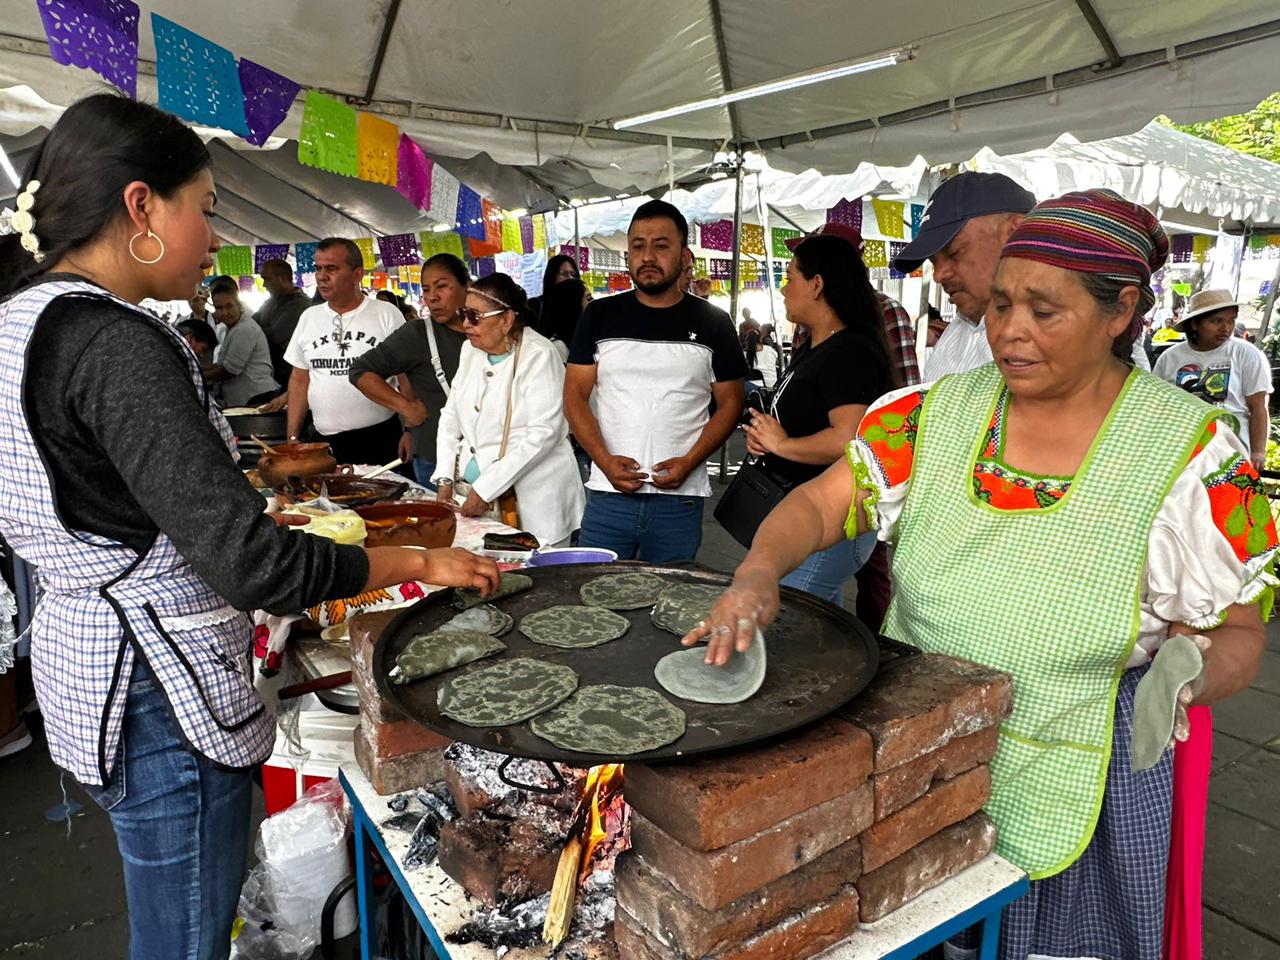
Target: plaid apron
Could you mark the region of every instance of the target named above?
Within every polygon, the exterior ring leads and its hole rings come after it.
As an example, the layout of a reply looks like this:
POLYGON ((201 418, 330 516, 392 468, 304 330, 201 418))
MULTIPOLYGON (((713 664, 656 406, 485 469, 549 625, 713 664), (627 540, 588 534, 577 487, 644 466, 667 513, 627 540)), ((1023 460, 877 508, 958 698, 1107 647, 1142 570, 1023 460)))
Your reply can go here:
POLYGON ((214 426, 231 450, 235 443, 225 419, 209 400, 198 363, 175 330, 85 281, 58 280, 36 284, 0 304, 0 464, 0 531, 17 554, 34 566, 41 595, 31 626, 33 675, 53 760, 86 785, 104 786, 117 759, 130 674, 138 656, 161 687, 190 748, 211 760, 234 769, 258 764, 271 753, 275 724, 252 686, 250 620, 213 591, 160 532, 143 554, 108 538, 65 527, 58 514, 56 498, 28 424, 23 395, 27 350, 37 321, 46 306, 60 295, 114 300, 171 337, 187 363, 193 385, 214 426))

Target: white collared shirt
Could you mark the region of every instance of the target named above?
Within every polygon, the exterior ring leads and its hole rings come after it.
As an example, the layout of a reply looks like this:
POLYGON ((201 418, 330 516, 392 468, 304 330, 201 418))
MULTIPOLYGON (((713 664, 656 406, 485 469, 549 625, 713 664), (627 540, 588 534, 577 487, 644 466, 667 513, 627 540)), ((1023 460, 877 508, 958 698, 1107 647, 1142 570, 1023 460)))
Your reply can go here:
POLYGON ((935 381, 945 375, 969 371, 992 361, 993 357, 986 335, 985 322, 981 317, 976 323, 958 315, 943 332, 927 357, 923 373, 923 381, 927 383, 935 381))

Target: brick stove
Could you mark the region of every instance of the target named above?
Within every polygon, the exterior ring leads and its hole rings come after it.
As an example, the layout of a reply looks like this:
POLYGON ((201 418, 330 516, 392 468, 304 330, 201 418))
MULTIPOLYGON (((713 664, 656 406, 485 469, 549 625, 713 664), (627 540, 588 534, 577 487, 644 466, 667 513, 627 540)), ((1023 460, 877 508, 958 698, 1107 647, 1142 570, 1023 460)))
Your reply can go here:
MULTIPOLYGON (((998 725, 1012 708, 1010 678, 970 663, 933 654, 893 660, 851 705, 797 735, 757 748, 676 764, 626 766, 624 792, 630 808, 630 850, 616 855, 613 931, 620 960, 780 960, 809 957, 848 937, 859 923, 874 922, 985 857, 994 848, 995 826, 981 810, 991 790, 987 764, 995 752, 998 725)), ((366 617, 352 627, 353 660, 362 713, 361 765, 374 783, 405 790, 401 775, 445 778, 463 817, 441 834, 441 867, 484 904, 511 905, 549 890, 580 780, 564 792, 573 802, 506 793, 498 780, 446 760, 440 743, 422 735, 418 751, 401 753, 401 718, 386 715, 361 659, 389 618, 366 617)))
POLYGON ((1011 684, 1005 676, 962 661, 927 655, 893 661, 851 706, 797 736, 765 747, 679 765, 627 767, 626 796, 633 809, 632 850, 618 859, 615 934, 622 960, 748 960, 808 957, 849 936, 859 922, 875 921, 986 856, 994 848, 995 827, 981 810, 989 795, 988 761, 994 755, 997 725, 1011 710, 1011 684))

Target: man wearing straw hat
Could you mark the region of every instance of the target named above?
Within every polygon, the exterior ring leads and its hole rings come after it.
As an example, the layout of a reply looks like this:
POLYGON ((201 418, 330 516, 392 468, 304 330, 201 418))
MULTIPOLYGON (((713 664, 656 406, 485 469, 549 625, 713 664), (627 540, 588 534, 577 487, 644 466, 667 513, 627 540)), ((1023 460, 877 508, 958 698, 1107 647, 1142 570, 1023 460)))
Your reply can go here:
POLYGON ((1241 303, 1228 290, 1204 290, 1192 296, 1182 317, 1173 326, 1185 334, 1186 341, 1171 347, 1159 357, 1153 373, 1199 396, 1207 402, 1224 408, 1236 418, 1240 437, 1250 451, 1250 458, 1256 468, 1263 467, 1269 433, 1268 396, 1272 391, 1271 371, 1267 359, 1260 349, 1241 338, 1233 336, 1241 303))

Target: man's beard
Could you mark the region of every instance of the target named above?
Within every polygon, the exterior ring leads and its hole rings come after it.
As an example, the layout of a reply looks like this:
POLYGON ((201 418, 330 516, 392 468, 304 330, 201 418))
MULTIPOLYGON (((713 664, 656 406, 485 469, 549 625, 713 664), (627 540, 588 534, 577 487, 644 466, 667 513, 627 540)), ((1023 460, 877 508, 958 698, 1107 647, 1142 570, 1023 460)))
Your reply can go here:
POLYGON ((678 282, 680 275, 678 271, 669 275, 663 274, 659 280, 652 279, 652 273, 648 272, 644 274, 648 279, 642 281, 639 276, 633 276, 633 281, 637 289, 649 295, 656 295, 664 293, 678 282))

